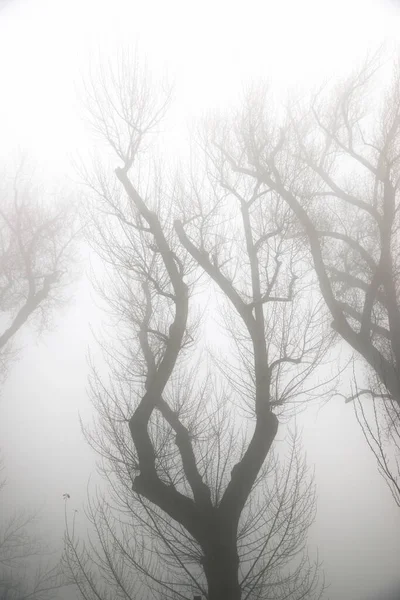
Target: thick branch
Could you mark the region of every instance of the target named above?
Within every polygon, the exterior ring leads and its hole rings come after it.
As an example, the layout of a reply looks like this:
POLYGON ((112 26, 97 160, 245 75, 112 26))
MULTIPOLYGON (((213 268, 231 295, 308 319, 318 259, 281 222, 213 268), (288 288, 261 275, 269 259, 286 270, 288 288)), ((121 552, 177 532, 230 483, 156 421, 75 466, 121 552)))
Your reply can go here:
POLYGON ((353 205, 370 214, 378 224, 381 222, 381 218, 379 214, 373 206, 346 192, 335 183, 335 182, 326 171, 317 165, 307 157, 305 161, 321 178, 329 187, 335 195, 338 198, 349 204, 353 205))
POLYGON ((318 236, 324 237, 328 237, 340 240, 344 242, 348 245, 354 250, 357 251, 370 268, 373 273, 376 268, 376 264, 374 260, 366 250, 355 240, 349 236, 343 233, 330 231, 317 231, 318 236))
POLYGON ((254 244, 255 250, 258 252, 261 247, 265 242, 281 233, 282 233, 283 227, 281 226, 274 230, 262 235, 254 244))
POLYGON ((181 422, 178 416, 162 398, 157 406, 163 416, 176 433, 175 441, 180 453, 184 472, 187 480, 192 490, 195 501, 199 506, 211 508, 211 495, 209 487, 203 481, 197 467, 196 460, 188 430, 181 422))
POLYGON ((361 321, 360 335, 363 337, 365 336, 369 337, 372 322, 371 321, 371 316, 377 293, 379 287, 381 282, 381 274, 382 264, 380 260, 379 265, 374 274, 365 294, 364 304, 361 321))
MULTIPOLYGON (((340 270, 334 267, 328 267, 330 273, 330 277, 332 281, 342 282, 346 284, 348 288, 356 288, 366 292, 369 288, 370 283, 367 282, 351 274, 340 270)), ((384 293, 380 288, 376 292, 376 300, 385 306, 386 302, 386 298, 384 293)))
MULTIPOLYGON (((162 258, 174 291, 175 317, 169 329, 169 334, 164 354, 153 376, 147 378, 146 391, 129 422, 131 436, 137 452, 142 481, 147 484, 152 494, 164 489, 162 483, 159 479, 156 471, 154 449, 148 431, 148 423, 153 410, 160 403, 162 394, 175 366, 182 344, 183 337, 186 329, 188 310, 188 294, 187 287, 177 266, 174 256, 165 237, 160 223, 156 214, 150 211, 128 178, 126 169, 116 169, 116 175, 123 185, 129 197, 148 224, 162 258)), ((161 494, 155 504, 163 508, 160 503, 165 502, 161 494)), ((147 335, 144 331, 143 335, 147 335)))
POLYGON ((240 462, 233 467, 231 474, 231 479, 224 493, 218 511, 231 517, 232 521, 237 524, 241 513, 253 486, 275 438, 278 428, 278 419, 269 409, 269 403, 266 403, 264 409, 257 414, 257 420, 253 436, 245 453, 240 462))
POLYGON ((200 516, 198 510, 195 505, 194 501, 177 491, 174 486, 165 484, 156 476, 149 476, 146 474, 142 473, 134 479, 132 490, 145 498, 160 508, 173 519, 184 527, 197 540, 202 539, 202 530, 200 516))
POLYGON ((247 304, 242 299, 233 287, 231 283, 216 266, 212 264, 205 253, 200 251, 190 240, 185 232, 181 221, 177 220, 174 223, 175 230, 182 245, 203 269, 215 282, 226 295, 232 303, 243 320, 249 330, 254 330, 254 320, 247 304))
POLYGON ((164 355, 157 369, 156 375, 149 386, 149 392, 142 400, 133 418, 145 417, 146 424, 154 407, 161 395, 171 375, 179 353, 186 328, 188 309, 188 293, 187 288, 178 269, 174 256, 165 237, 157 215, 148 209, 145 203, 134 188, 127 175, 126 170, 117 168, 116 174, 123 185, 129 197, 134 203, 143 217, 147 221, 161 255, 174 290, 176 311, 174 320, 169 329, 169 336, 164 355))
MULTIPOLYGON (((257 250, 254 244, 251 224, 249 210, 248 206, 242 202, 241 205, 241 211, 246 243, 246 248, 250 264, 251 281, 253 301, 250 308, 254 311, 255 328, 250 332, 253 347, 256 391, 255 400, 256 414, 262 413, 267 405, 269 408, 270 394, 270 372, 268 364, 268 355, 265 336, 265 321, 262 303, 261 287, 257 250)), ((278 275, 279 269, 279 263, 277 263, 276 275, 275 280, 278 275)), ((272 286, 275 284, 274 280, 272 286)))
MULTIPOLYGON (((356 320, 361 324, 363 319, 363 314, 356 310, 355 308, 344 302, 339 302, 339 304, 345 313, 356 320)), ((374 333, 379 335, 389 340, 390 340, 390 331, 382 326, 378 325, 379 324, 374 323, 370 320, 366 329, 370 329, 374 333)))
POLYGON ((12 323, 3 333, 0 337, 0 348, 3 348, 11 338, 12 338, 39 306, 48 296, 51 289, 51 285, 57 277, 59 273, 55 273, 46 277, 45 276, 42 289, 33 295, 29 295, 24 305, 19 310, 12 323))

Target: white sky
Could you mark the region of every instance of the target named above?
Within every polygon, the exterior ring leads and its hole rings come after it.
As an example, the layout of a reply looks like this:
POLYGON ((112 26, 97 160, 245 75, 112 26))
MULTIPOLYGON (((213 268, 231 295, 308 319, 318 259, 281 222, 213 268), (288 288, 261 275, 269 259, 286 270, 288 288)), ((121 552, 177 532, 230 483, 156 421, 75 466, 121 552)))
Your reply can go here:
POLYGON ((324 0, 252 0, 237 2, 230 0, 205 0, 197 3, 186 0, 114 0, 109 2, 92 0, 9 0, 0 14, 0 62, 2 90, 0 97, 1 154, 8 153, 10 146, 26 148, 41 161, 49 162, 62 171, 70 154, 85 143, 85 133, 79 117, 80 104, 76 94, 76 86, 91 60, 99 55, 113 55, 118 46, 136 45, 155 71, 167 71, 176 86, 176 102, 171 112, 180 123, 210 107, 223 106, 235 100, 246 82, 259 76, 272 80, 274 87, 299 84, 304 86, 325 74, 332 75, 350 66, 364 55, 368 46, 375 46, 385 37, 396 38, 400 20, 394 9, 396 0, 338 0, 331 2, 324 0))
MULTIPOLYGON (((126 45, 137 46, 156 73, 166 72, 175 83, 176 95, 170 118, 172 148, 184 147, 185 123, 210 108, 222 108, 236 101, 245 84, 258 77, 271 80, 275 90, 295 85, 306 88, 323 77, 341 74, 364 56, 368 47, 375 47, 385 39, 395 43, 400 39, 400 2, 357 0, 312 0, 260 1, 204 0, 196 3, 189 0, 115 0, 107 2, 96 0, 10 0, 0 13, 0 160, 7 161, 20 150, 26 151, 37 161, 45 179, 61 178, 70 168, 70 157, 90 144, 81 116, 76 87, 94 57, 112 55, 126 45)), ((87 284, 80 284, 74 304, 63 315, 55 332, 45 337, 38 346, 29 344, 8 380, 0 407, 0 433, 6 461, 13 466, 8 496, 20 505, 28 500, 46 503, 47 527, 62 533, 62 493, 69 492, 77 507, 84 498, 92 459, 80 436, 77 411, 87 414, 85 353, 87 347, 90 300, 87 284)), ((378 475, 349 407, 335 403, 307 417, 305 436, 310 462, 316 465, 319 500, 318 519, 310 541, 319 546, 331 587, 330 600, 363 598, 379 580, 389 583, 397 575, 400 550, 400 515, 378 475)))

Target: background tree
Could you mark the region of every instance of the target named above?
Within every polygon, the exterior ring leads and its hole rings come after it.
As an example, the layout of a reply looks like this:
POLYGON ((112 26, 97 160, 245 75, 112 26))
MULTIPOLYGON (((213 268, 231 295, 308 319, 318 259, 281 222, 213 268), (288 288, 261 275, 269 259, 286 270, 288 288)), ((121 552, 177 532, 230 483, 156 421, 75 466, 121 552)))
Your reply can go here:
MULTIPOLYGON (((66 300, 65 293, 66 286, 71 282, 71 268, 76 248, 74 244, 76 236, 74 207, 70 197, 61 202, 34 185, 33 177, 29 176, 25 161, 21 161, 11 182, 7 175, 3 175, 0 192, 0 375, 4 379, 10 359, 17 354, 12 344, 18 331, 30 320, 35 319, 39 330, 50 325, 53 311, 66 300)), ((54 566, 48 558, 50 553, 43 540, 31 533, 38 515, 34 512, 18 510, 8 517, 2 506, 0 524, 0 599, 5 600, 53 600, 62 583, 59 564, 54 566)), ((6 485, 4 480, 0 487, 6 485)))
MULTIPOLYGON (((391 82, 384 90, 383 82, 387 80, 387 65, 382 65, 379 56, 374 56, 346 80, 337 85, 324 87, 314 96, 308 106, 297 100, 288 104, 287 110, 275 111, 266 91, 252 90, 244 105, 214 140, 214 145, 233 172, 248 175, 260 186, 265 186, 277 193, 297 219, 299 230, 290 234, 307 243, 321 292, 333 319, 332 327, 366 363, 368 370, 366 381, 358 386, 363 402, 368 396, 387 405, 386 419, 397 419, 400 396, 400 332, 399 191, 400 89, 399 64, 395 60, 390 63, 391 82)), ((363 429, 373 446, 372 428, 363 429)), ((377 411, 382 414, 386 411, 381 407, 377 411)))
POLYGON ((11 184, 5 175, 0 190, 0 323, 1 327, 0 340, 0 369, 4 377, 7 361, 12 355, 11 343, 16 334, 29 319, 35 317, 39 330, 49 324, 54 309, 60 306, 65 299, 65 289, 70 280, 71 268, 74 252, 73 242, 76 236, 74 225, 74 212, 71 196, 61 201, 45 194, 43 190, 34 185, 33 179, 27 175, 27 171, 22 160, 11 184))
POLYGON ((122 63, 110 76, 104 74, 89 91, 91 122, 123 163, 115 172, 117 181, 110 181, 105 171, 97 168, 97 175, 86 182, 94 193, 90 239, 110 275, 108 286, 100 276, 97 287, 111 310, 115 343, 108 337, 103 345, 110 369, 108 380, 94 369, 91 390, 98 416, 97 427, 87 436, 102 458, 102 470, 112 489, 112 500, 101 497, 88 508, 98 538, 90 547, 80 547, 72 531, 67 531, 65 561, 84 598, 135 597, 138 574, 171 597, 188 597, 192 588, 212 600, 251 598, 310 598, 320 595, 316 565, 310 565, 304 554, 305 535, 312 520, 314 497, 303 460, 292 446, 288 466, 280 468, 271 451, 281 418, 313 392, 305 383, 323 357, 330 338, 321 331, 324 316, 319 302, 304 303, 304 289, 309 283, 300 245, 287 243, 285 234, 291 227, 290 212, 277 195, 246 176, 231 176, 205 137, 202 152, 196 157, 197 173, 185 170, 170 183, 139 154, 144 136, 157 124, 166 104, 155 105, 149 81, 135 64, 122 63), (204 336, 218 302, 226 325, 221 356, 206 360, 204 336), (200 308, 207 299, 206 285, 209 291, 208 303, 213 307, 204 317, 205 324, 200 330, 200 308), (96 582, 95 569, 99 567, 105 588, 96 582), (140 173, 146 173, 147 186, 141 185, 140 173))

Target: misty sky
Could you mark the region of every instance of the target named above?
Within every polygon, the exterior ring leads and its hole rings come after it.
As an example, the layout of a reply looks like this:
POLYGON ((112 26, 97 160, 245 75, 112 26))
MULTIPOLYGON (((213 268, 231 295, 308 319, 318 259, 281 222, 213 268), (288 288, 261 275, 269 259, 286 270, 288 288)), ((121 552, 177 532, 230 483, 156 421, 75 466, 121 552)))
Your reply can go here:
MULTIPOLYGON (((223 109, 237 101, 244 86, 256 78, 268 79, 278 95, 287 88, 306 89, 317 82, 346 71, 370 49, 387 40, 391 44, 400 42, 400 11, 395 2, 339 0, 333 3, 322 0, 274 2, 267 0, 235 3, 229 0, 196 2, 143 0, 100 2, 92 0, 11 0, 0 10, 0 159, 10 167, 20 151, 26 151, 38 165, 38 176, 47 184, 72 189, 77 178, 72 163, 77 153, 87 155, 93 143, 81 116, 79 90, 90 65, 107 56, 114 57, 126 47, 137 48, 157 75, 166 73, 175 86, 175 97, 164 133, 168 153, 185 154, 188 125, 207 110, 223 109)), ((96 311, 85 275, 73 286, 74 297, 55 319, 55 329, 36 342, 34 333, 26 329, 18 338, 23 350, 4 387, 0 403, 0 438, 9 484, 5 492, 7 506, 43 506, 43 530, 55 544, 61 544, 63 529, 63 492, 71 494, 71 507, 79 509, 80 524, 85 527, 82 507, 95 460, 80 431, 79 416, 90 422, 90 406, 86 397, 88 345, 97 352, 91 340, 90 325, 101 328, 101 317, 96 311)), ((311 408, 299 419, 310 465, 315 467, 318 501, 317 520, 310 533, 310 551, 318 549, 330 587, 326 598, 356 600, 398 581, 400 546, 400 515, 357 426, 352 407, 338 398, 328 405, 311 408)))

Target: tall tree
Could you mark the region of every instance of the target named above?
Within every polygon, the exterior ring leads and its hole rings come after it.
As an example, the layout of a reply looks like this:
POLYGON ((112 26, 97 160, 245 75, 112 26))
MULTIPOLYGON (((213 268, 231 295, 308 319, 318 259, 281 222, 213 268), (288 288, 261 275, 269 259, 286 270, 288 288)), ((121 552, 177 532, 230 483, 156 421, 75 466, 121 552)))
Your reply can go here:
POLYGON ((300 405, 313 389, 305 383, 323 357, 330 338, 320 330, 324 319, 320 302, 304 302, 304 289, 308 284, 308 272, 300 244, 287 243, 285 233, 291 229, 290 212, 278 196, 247 176, 232 176, 206 139, 196 160, 197 172, 184 171, 169 184, 156 168, 144 188, 137 173, 152 171, 141 150, 145 136, 157 125, 166 103, 156 105, 149 82, 137 65, 121 64, 117 71, 96 81, 89 95, 92 124, 121 160, 112 182, 101 168, 88 183, 93 192, 91 241, 110 272, 109 286, 100 278, 98 286, 114 317, 115 345, 108 338, 104 345, 110 368, 109 382, 95 370, 92 379, 92 396, 100 420, 88 438, 103 459, 103 471, 113 489, 113 501, 102 500, 89 511, 99 538, 88 553, 79 551, 73 535, 67 534, 66 561, 85 598, 110 597, 113 592, 98 588, 92 571, 98 565, 106 583, 115 585, 123 598, 136 597, 128 582, 143 572, 156 585, 163 585, 171 597, 189 597, 191 586, 210 600, 237 600, 244 598, 313 598, 319 595, 317 569, 304 557, 304 545, 313 510, 313 494, 303 461, 292 447, 289 467, 280 469, 271 451, 278 429, 278 419, 300 405), (223 355, 206 362, 202 337, 210 325, 214 331, 212 316, 219 302, 225 324, 223 355), (211 306, 200 326, 201 307, 206 300, 211 306), (120 509, 118 517, 109 507, 116 501, 120 509), (263 210, 268 197, 269 211, 263 210))
POLYGON ((4 175, 0 191, 0 309, 1 321, 0 344, 0 373, 4 375, 8 359, 12 354, 12 342, 16 334, 27 321, 35 318, 39 328, 45 327, 50 321, 54 309, 61 304, 65 296, 66 285, 72 280, 70 274, 74 252, 73 242, 76 236, 73 205, 69 197, 65 201, 55 200, 34 184, 33 179, 29 176, 22 160, 19 167, 11 180, 4 175))
MULTIPOLYGON (((365 362, 368 371, 355 396, 364 402, 368 398, 384 404, 373 414, 391 422, 398 412, 400 403, 400 192, 400 73, 398 60, 390 63, 391 81, 387 86, 387 68, 377 55, 367 59, 361 68, 339 84, 320 90, 307 106, 297 101, 290 103, 287 111, 275 112, 264 91, 252 91, 244 106, 214 140, 214 144, 233 172, 248 175, 258 186, 274 190, 298 220, 299 230, 290 234, 306 241, 322 295, 333 319, 332 327, 365 362)), ((372 446, 378 449, 372 435, 373 425, 363 428, 372 446)), ((385 453, 382 443, 378 452, 382 457, 385 453)), ((392 483, 397 479, 393 472, 392 483)))

